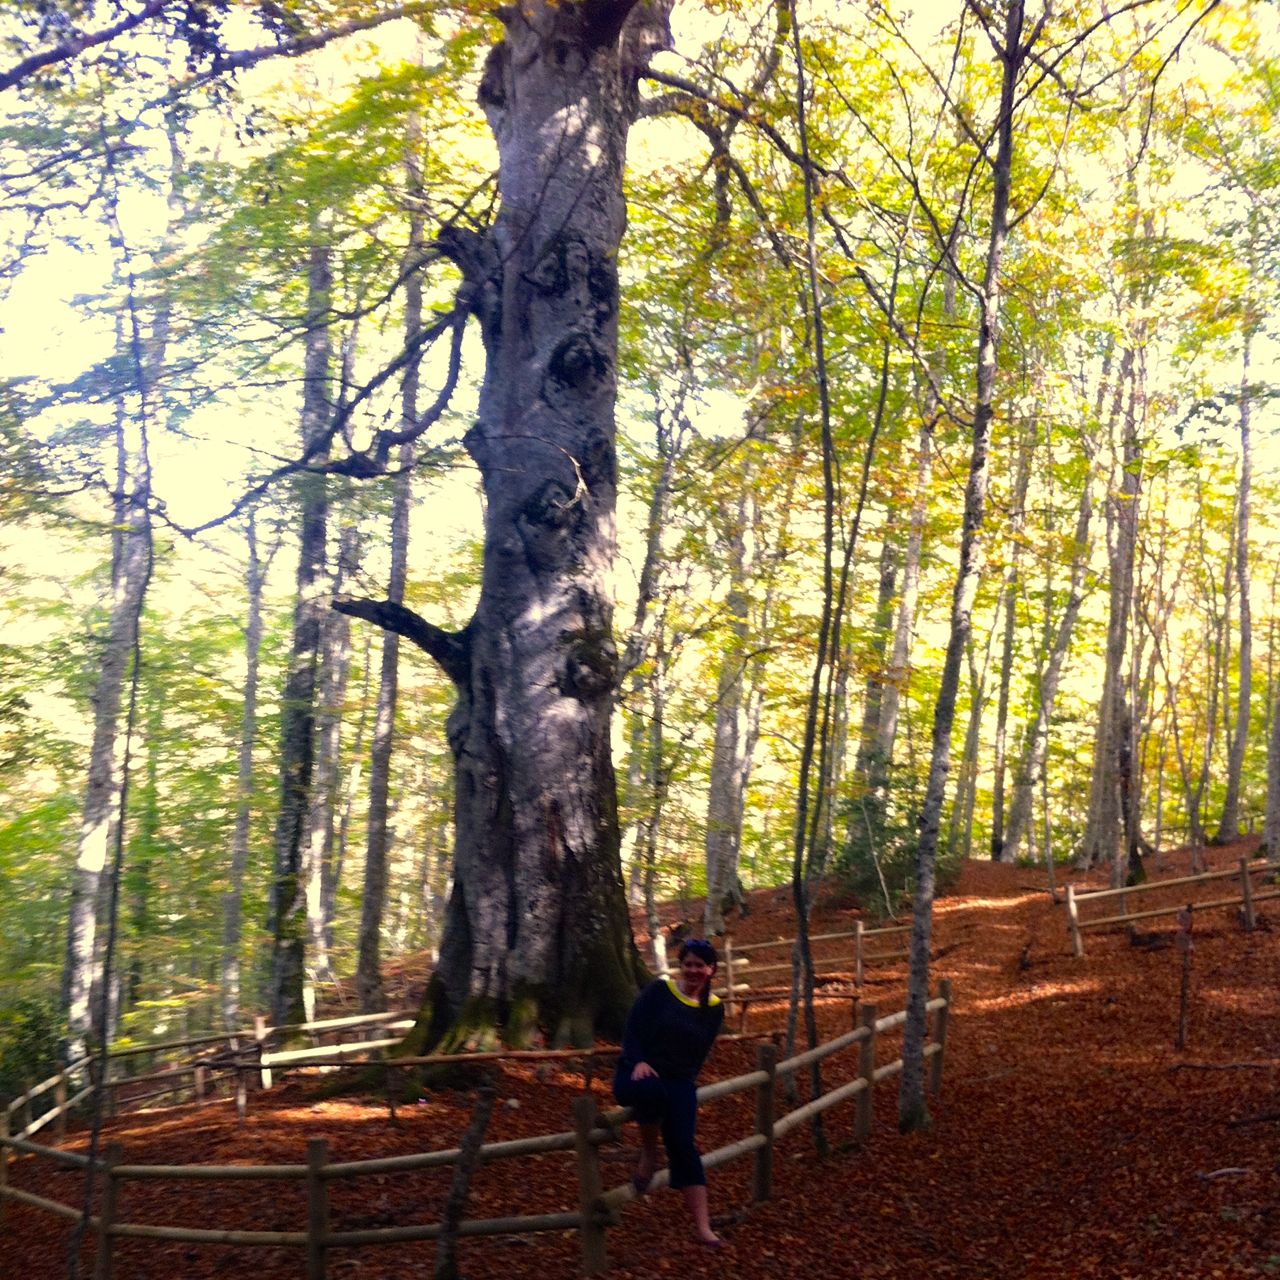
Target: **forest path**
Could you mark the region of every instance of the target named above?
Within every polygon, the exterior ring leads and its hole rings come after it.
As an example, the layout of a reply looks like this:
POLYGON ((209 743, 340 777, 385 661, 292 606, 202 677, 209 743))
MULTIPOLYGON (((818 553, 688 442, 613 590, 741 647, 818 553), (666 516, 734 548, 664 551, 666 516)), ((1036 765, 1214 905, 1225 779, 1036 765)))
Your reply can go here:
MULTIPOLYGON (((837 1107, 825 1120, 833 1155, 819 1161, 806 1128, 778 1144, 773 1199, 749 1206, 749 1159, 711 1173, 712 1210, 725 1216, 728 1248, 714 1256, 693 1243, 677 1196, 664 1191, 627 1206, 607 1242, 614 1280, 652 1280, 661 1276, 858 1280, 915 1278, 1211 1280, 1280 1275, 1280 1131, 1274 1066, 1280 1061, 1280 929, 1244 934, 1221 908, 1197 918, 1188 1050, 1174 1051, 1181 958, 1173 948, 1138 950, 1120 933, 1088 933, 1086 957, 1072 957, 1063 907, 1050 905, 1039 871, 972 862, 936 909, 933 974, 953 979, 955 999, 941 1093, 930 1131, 899 1136, 894 1082, 878 1087, 873 1138, 864 1151, 851 1148, 852 1107, 837 1107)), ((390 1119, 378 1101, 313 1101, 300 1083, 252 1097, 248 1124, 239 1127, 227 1103, 122 1116, 109 1130, 136 1163, 298 1162, 307 1136, 327 1136, 333 1160, 357 1159, 455 1144, 472 1106, 468 1094, 435 1094, 390 1119)), ((299 1191, 282 1185, 166 1183, 129 1183, 120 1205, 126 1221, 295 1230, 306 1215, 299 1191)), ((118 1248, 116 1276, 138 1280, 252 1275, 267 1280, 302 1275, 298 1252, 125 1241, 118 1248)), ((347 1229, 437 1220, 449 1177, 437 1172, 332 1185, 332 1226, 347 1229)), ((574 1207, 572 1163, 555 1156, 483 1166, 477 1175, 467 1217, 574 1207)), ((582 1076, 513 1063, 502 1072, 490 1140, 564 1129, 582 1076)), ((471 1280, 568 1280, 578 1272, 576 1234, 460 1241, 460 1273, 471 1280)), ((0 1276, 42 1280, 65 1276, 64 1223, 11 1204, 0 1249, 0 1276)), ((432 1274, 433 1244, 421 1243, 330 1254, 329 1276, 380 1280, 432 1274)), ((787 936, 789 891, 760 891, 735 935, 741 943, 787 936)), ((710 1150, 749 1131, 753 1102, 745 1095, 702 1108, 701 1145, 710 1150)), ((10 1171, 13 1182, 71 1204, 80 1178, 23 1160, 10 1171)), ((905 969, 894 963, 870 969, 865 996, 886 1013, 902 1006, 905 969)), ((706 1074, 723 1078, 752 1068, 753 1044, 719 1044, 706 1074)), ((625 1182, 635 1157, 635 1132, 629 1126, 623 1147, 603 1150, 605 1185, 625 1182)), ((823 1039, 849 1027, 849 1002, 819 1005, 823 1039)), ((819 904, 814 932, 848 923, 847 905, 819 904)), ((835 1085, 857 1062, 833 1060, 824 1082, 835 1085)), ((1211 852, 1215 865, 1231 866, 1240 848, 1211 852)), ((596 1081, 598 1101, 609 1106, 607 1082, 596 1081)), ((882 1063, 897 1053, 891 1041, 880 1048, 882 1063)), ((1184 857, 1164 874, 1186 873, 1184 857)))
MULTIPOLYGON (((1275 1071, 1236 1065, 1279 1060, 1277 935, 1266 929, 1245 936, 1221 909, 1197 920, 1188 1050, 1174 1051, 1182 957, 1175 949, 1137 950, 1122 933, 1087 933, 1087 956, 1072 957, 1063 909, 1033 887, 1042 872, 970 862, 954 895, 936 904, 934 974, 954 980, 955 998, 943 1088, 930 1132, 903 1139, 894 1132, 891 1101, 878 1098, 882 1123, 868 1152, 841 1161, 840 1171, 815 1167, 740 1229, 761 1250, 770 1231, 802 1237, 775 1274, 877 1277, 1134 1277, 1241 1277, 1280 1274, 1280 1209, 1277 1124, 1250 1119, 1276 1110, 1275 1071)), ((1240 850, 1215 851, 1215 865, 1231 866, 1240 850)), ((1164 875, 1185 874, 1184 858, 1164 875)))

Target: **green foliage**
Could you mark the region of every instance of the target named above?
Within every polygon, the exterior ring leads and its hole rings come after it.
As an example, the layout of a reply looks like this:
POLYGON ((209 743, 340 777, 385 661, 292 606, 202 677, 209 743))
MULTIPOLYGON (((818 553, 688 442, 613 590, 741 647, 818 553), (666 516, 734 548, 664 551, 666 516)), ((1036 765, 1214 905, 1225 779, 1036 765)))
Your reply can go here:
POLYGON ((11 1004, 0 1004, 0 1101, 22 1094, 32 1084, 46 1079, 57 1071, 61 1031, 60 1019, 54 1002, 27 997, 22 997, 11 1004))
MULTIPOLYGON (((870 793, 847 798, 838 810, 837 829, 846 835, 837 850, 831 874, 842 890, 853 895, 860 907, 874 918, 896 917, 909 911, 915 884, 915 861, 919 836, 913 812, 894 806, 887 806, 881 797, 870 793)), ((945 842, 939 846, 935 870, 937 892, 944 893, 957 879, 963 858, 963 850, 947 848, 945 842)))

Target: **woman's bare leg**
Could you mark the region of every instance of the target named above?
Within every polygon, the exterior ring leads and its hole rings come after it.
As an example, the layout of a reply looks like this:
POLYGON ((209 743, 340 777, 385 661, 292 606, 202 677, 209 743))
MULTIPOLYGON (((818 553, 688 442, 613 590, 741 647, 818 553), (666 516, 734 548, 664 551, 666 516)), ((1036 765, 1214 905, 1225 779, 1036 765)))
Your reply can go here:
POLYGON ((657 1171, 659 1158, 658 1143, 660 1126, 656 1123, 640 1125, 641 1153, 636 1172, 636 1180, 643 1180, 646 1185, 657 1171))
POLYGON ((705 1185, 696 1185, 683 1188, 683 1194, 686 1205, 693 1219, 696 1233, 699 1239, 707 1243, 718 1242, 718 1238, 710 1226, 707 1189, 705 1185))

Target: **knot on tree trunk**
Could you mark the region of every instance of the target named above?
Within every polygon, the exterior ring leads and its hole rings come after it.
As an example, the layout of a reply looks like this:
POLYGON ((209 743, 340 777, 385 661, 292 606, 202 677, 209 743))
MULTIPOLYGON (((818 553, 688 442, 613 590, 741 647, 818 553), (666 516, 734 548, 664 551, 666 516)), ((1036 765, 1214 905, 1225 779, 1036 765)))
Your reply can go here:
POLYGON ((560 687, 563 694, 585 701, 595 699, 612 692, 617 678, 618 656, 612 635, 606 630, 584 629, 580 631, 564 633, 568 645, 560 687))
POLYGON ((611 364, 607 355, 586 333, 576 332, 568 335, 554 350, 548 360, 540 396, 549 406, 561 412, 569 412, 603 393, 612 391, 611 364))

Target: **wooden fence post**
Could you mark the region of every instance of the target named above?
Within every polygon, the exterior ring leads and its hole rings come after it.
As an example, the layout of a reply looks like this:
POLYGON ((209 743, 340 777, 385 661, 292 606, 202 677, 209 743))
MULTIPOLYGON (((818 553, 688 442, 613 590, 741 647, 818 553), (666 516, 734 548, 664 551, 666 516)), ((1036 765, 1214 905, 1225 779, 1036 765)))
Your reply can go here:
POLYGON ((1181 972, 1178 1029, 1174 1047, 1180 1051, 1186 1048, 1188 1020, 1188 1003, 1190 979, 1191 953, 1195 950, 1192 934, 1194 904, 1188 903, 1186 907, 1177 913, 1177 932, 1175 936, 1176 945, 1181 954, 1181 972))
POLYGON ((109 1056, 105 1059, 103 1067, 101 1087, 104 1091, 105 1101, 105 1112, 108 1117, 114 1119, 119 1115, 119 1096, 118 1081, 114 1080, 113 1062, 109 1056))
POLYGON ((1239 862, 1244 920, 1245 930, 1251 932, 1255 929, 1255 919, 1249 870, 1249 859, 1242 857, 1239 862))
POLYGON ((123 1148, 119 1142, 111 1142, 106 1148, 100 1170, 103 1180, 103 1186, 100 1204, 98 1245, 93 1280, 111 1280, 112 1272, 114 1238, 111 1230, 118 1218, 119 1181, 114 1172, 116 1166, 123 1162, 123 1148))
POLYGON ((757 1069, 767 1072, 768 1079, 757 1086, 755 1132, 765 1137, 765 1144, 756 1150, 753 1180, 753 1201, 758 1202, 769 1200, 771 1192, 773 1154, 774 1098, 778 1049, 774 1043, 765 1043, 757 1047, 757 1069))
POLYGON ((23 1130, 24 1136, 33 1123, 33 1112, 31 1094, 35 1086, 35 1081, 27 1076, 24 1081, 24 1098, 23 1115, 24 1121, 23 1130))
POLYGON ((65 1140, 67 1128, 66 1115, 66 1108, 68 1092, 67 1087, 67 1073, 64 1071, 58 1076, 54 1091, 57 1114, 55 1121, 55 1137, 60 1142, 65 1140))
POLYGON ((329 1230, 329 1209, 326 1183, 322 1175, 327 1159, 327 1140, 320 1138, 307 1141, 307 1213, 306 1280, 324 1280, 326 1272, 327 1238, 329 1230))
POLYGON ((861 1144, 870 1140, 873 1116, 874 1075, 876 1052, 876 1006, 873 1002, 862 1005, 862 1024, 869 1032, 860 1045, 859 1064, 859 1076, 867 1081, 866 1087, 858 1094, 854 1133, 855 1141, 861 1144))
POLYGON ((207 1070, 205 1066, 201 1064, 195 1066, 193 1072, 193 1082, 194 1100, 198 1105, 204 1103, 206 1096, 206 1078, 207 1070))
POLYGON ((855 990, 860 994, 864 984, 864 935, 865 927, 863 921, 859 919, 855 923, 854 932, 855 936, 854 943, 855 951, 854 958, 855 990))
POLYGON ((729 1021, 733 1017, 734 1003, 734 971, 733 952, 731 934, 726 931, 724 939, 724 955, 726 978, 725 1021, 729 1021))
POLYGON ((595 1099, 587 1093, 576 1097, 573 1102, 573 1114, 581 1217, 580 1234, 583 1269, 585 1275, 601 1275, 608 1267, 605 1238, 606 1226, 599 1211, 598 1202, 603 1190, 597 1146, 592 1142, 592 1132, 597 1115, 595 1099))
POLYGON ((1084 953, 1079 925, 1078 906, 1075 896, 1075 885, 1070 883, 1066 886, 1066 898, 1068 918, 1074 955, 1078 958, 1082 957, 1084 953))
MULTIPOLYGON (((399 1085, 397 1080, 393 1078, 393 1071, 387 1059, 383 1057, 383 1084, 387 1100, 389 1121, 394 1124, 397 1120, 396 1093, 399 1085)), ((379 1057, 383 1056, 379 1051, 379 1057)))
POLYGON ((267 1037, 265 1016, 255 1014, 254 1025, 255 1041, 257 1046, 260 1072, 260 1085, 263 1090, 269 1090, 272 1085, 272 1074, 269 1067, 260 1065, 267 1037))
POLYGON ((938 1048, 932 1059, 929 1083, 929 1092, 935 1095, 939 1093, 941 1088, 947 1031, 952 999, 952 984, 950 979, 942 979, 939 983, 938 996, 946 1002, 943 1007, 935 1012, 934 1035, 938 1048))

